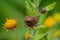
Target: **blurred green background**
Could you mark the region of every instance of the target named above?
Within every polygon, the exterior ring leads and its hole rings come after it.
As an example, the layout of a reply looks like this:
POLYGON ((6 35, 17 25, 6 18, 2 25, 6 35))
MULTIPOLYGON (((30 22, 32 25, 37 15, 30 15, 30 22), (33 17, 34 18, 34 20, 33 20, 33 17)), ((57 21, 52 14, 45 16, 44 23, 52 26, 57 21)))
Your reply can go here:
POLYGON ((26 30, 23 23, 24 20, 23 19, 25 16, 25 8, 24 4, 25 6, 24 1, 26 0, 0 0, 0 40, 17 40, 16 37, 16 33, 14 32, 17 31, 18 37, 20 37, 20 40, 23 40, 24 36, 24 34, 26 30), (16 30, 15 31, 12 31, 6 32, 3 27, 3 25, 6 20, 7 17, 7 19, 12 18, 17 19, 19 23, 16 30))
MULTIPOLYGON (((24 35, 27 30, 24 25, 24 18, 27 14, 26 13, 26 9, 25 4, 26 6, 25 1, 27 0, 0 0, 0 40, 17 40, 16 37, 16 33, 15 33, 17 30, 18 38, 20 38, 20 40, 24 40, 24 35), (18 25, 16 30, 15 31, 13 30, 8 32, 4 32, 6 31, 4 30, 3 25, 6 20, 6 18, 10 19, 8 18, 13 18, 17 19, 19 24, 18 25)), ((52 11, 49 12, 49 14, 54 13, 52 12, 56 11, 60 11, 60 7, 59 9, 60 5, 60 0, 42 0, 39 7, 40 8, 44 7, 52 3, 53 2, 57 2, 56 6, 54 10, 54 11, 52 11)), ((28 12, 28 14, 29 14, 29 13, 28 12)))

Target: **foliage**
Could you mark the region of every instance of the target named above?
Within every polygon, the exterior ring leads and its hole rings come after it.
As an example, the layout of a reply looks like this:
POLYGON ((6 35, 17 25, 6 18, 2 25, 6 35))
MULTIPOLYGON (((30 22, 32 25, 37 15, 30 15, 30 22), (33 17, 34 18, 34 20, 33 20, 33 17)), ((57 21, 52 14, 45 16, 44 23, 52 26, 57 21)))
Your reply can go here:
MULTIPOLYGON (((30 35, 27 35, 31 37, 29 38, 30 40, 59 40, 60 39, 60 18, 59 18, 60 16, 59 15, 60 15, 60 8, 59 7, 60 7, 60 0, 0 0, 0 40, 25 40, 25 34, 26 32, 29 32, 30 35), (34 27, 34 29, 33 28, 29 30, 28 28, 27 25, 25 25, 25 23, 24 23, 24 19, 26 16, 36 16, 37 18, 39 18, 38 20, 39 20, 37 25, 34 27), (16 19, 18 23, 18 24, 15 30, 10 30, 9 32, 6 32, 4 28, 4 25, 3 25, 6 22, 6 19, 9 19, 12 18, 12 19, 16 19), (48 28, 49 27, 44 25, 44 23, 47 18, 50 17, 53 18, 56 22, 54 22, 56 24, 52 26, 50 24, 51 28, 48 28), (42 12, 45 12, 43 11, 41 12, 41 10, 46 9, 46 12, 45 13, 42 13, 42 12), (55 35, 53 36, 54 33, 55 32, 55 34, 59 35, 58 37, 54 37, 55 35), (57 31, 56 33, 55 31, 57 31), (33 30, 32 30, 33 29, 33 30)), ((50 19, 48 21, 52 21, 52 19, 51 20, 50 19)), ((50 22, 47 22, 50 23, 50 22)), ((47 24, 48 25, 48 24, 47 24)))

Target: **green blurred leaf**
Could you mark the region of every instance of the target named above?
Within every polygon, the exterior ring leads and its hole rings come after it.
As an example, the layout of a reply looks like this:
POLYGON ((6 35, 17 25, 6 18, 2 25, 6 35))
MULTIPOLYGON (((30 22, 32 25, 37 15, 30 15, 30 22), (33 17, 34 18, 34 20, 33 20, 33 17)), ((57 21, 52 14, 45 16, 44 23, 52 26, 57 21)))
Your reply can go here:
POLYGON ((41 0, 41 2, 39 8, 45 7, 46 6, 56 1, 54 0, 41 0))

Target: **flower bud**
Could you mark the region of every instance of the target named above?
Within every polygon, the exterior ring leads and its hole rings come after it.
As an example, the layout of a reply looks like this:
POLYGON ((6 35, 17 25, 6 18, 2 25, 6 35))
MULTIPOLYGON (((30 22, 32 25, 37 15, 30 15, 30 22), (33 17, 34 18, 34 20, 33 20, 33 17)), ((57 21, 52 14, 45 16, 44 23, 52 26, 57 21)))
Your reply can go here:
POLYGON ((26 16, 24 20, 25 24, 29 27, 34 27, 38 22, 38 18, 34 16, 26 16))
POLYGON ((27 31, 25 34, 25 39, 28 40, 29 40, 30 36, 30 35, 27 31))
POLYGON ((43 14, 47 12, 46 8, 43 8, 39 11, 43 14))

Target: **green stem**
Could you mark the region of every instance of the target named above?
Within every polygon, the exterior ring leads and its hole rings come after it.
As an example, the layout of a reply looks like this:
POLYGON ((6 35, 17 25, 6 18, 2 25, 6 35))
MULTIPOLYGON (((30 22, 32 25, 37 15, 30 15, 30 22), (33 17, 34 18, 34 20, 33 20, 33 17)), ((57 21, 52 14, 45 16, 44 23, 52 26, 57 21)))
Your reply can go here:
POLYGON ((46 40, 48 39, 46 37, 47 33, 46 33, 38 40, 43 40, 41 39, 46 38, 46 40))
POLYGON ((33 33, 33 38, 36 32, 36 28, 33 33))
POLYGON ((15 31, 16 39, 19 40, 20 40, 20 37, 19 39, 18 34, 16 30, 15 31))
POLYGON ((16 36, 17 40, 19 40, 17 33, 16 31, 16 36))
POLYGON ((36 32, 36 29, 34 29, 31 33, 31 35, 30 40, 32 40, 36 32))

